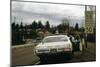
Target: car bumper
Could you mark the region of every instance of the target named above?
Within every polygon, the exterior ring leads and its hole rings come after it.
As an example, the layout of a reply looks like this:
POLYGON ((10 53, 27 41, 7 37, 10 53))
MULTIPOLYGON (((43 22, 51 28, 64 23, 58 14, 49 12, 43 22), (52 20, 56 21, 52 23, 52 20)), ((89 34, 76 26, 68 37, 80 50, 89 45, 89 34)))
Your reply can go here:
POLYGON ((43 57, 41 58, 45 57, 49 57, 50 59, 50 57, 54 58, 65 57, 72 54, 72 51, 67 51, 69 52, 63 52, 51 53, 41 53, 36 55, 39 56, 40 58, 43 57))

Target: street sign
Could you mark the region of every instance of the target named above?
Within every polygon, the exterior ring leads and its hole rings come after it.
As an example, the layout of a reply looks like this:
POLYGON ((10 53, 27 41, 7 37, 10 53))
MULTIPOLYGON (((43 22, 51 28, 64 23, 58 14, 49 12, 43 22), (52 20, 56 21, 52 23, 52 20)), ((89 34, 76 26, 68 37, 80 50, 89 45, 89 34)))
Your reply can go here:
POLYGON ((93 23, 93 11, 86 11, 85 14, 85 23, 93 23))
POLYGON ((88 23, 90 24, 86 24, 85 28, 85 32, 88 33, 93 33, 93 24, 91 23, 92 24, 88 23))
POLYGON ((85 33, 93 33, 93 11, 85 11, 85 33))

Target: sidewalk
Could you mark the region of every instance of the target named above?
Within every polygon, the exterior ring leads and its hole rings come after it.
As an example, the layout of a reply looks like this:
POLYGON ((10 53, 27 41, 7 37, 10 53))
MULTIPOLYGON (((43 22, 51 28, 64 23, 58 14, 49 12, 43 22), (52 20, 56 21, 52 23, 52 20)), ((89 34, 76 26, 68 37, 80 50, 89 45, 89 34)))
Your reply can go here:
POLYGON ((87 49, 84 44, 84 49, 82 55, 82 60, 87 62, 88 61, 96 61, 96 43, 91 42, 87 42, 87 49))
POLYGON ((87 51, 92 54, 96 54, 96 43, 91 42, 87 42, 87 49, 85 46, 84 50, 87 51))

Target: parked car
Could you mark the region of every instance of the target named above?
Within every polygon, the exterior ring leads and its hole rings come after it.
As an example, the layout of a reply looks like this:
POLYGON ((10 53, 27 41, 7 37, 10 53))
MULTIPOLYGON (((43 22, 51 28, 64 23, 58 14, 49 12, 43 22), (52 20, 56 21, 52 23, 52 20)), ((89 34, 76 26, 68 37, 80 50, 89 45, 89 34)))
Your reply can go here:
POLYGON ((66 35, 55 35, 53 36, 46 36, 42 41, 42 42, 35 47, 35 54, 40 57, 40 59, 48 58, 49 56, 49 58, 52 57, 59 57, 57 58, 64 57, 72 57, 73 53, 72 50, 73 50, 71 41, 70 40, 68 36, 66 35))

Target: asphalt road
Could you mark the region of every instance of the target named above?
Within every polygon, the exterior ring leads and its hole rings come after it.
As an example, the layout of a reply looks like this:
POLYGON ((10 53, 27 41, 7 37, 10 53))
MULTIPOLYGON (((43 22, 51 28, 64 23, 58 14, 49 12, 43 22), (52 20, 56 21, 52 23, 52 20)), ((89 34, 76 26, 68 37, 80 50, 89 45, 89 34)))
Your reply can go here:
POLYGON ((90 53, 88 57, 87 55, 89 54, 85 55, 84 55, 80 52, 75 52, 73 57, 71 59, 61 58, 58 60, 59 59, 54 59, 50 61, 51 60, 42 61, 40 60, 38 64, 38 65, 51 64, 66 63, 71 63, 82 62, 95 61, 95 58, 92 54, 90 57, 90 53))
POLYGON ((72 63, 81 62, 96 61, 96 45, 97 44, 93 43, 88 42, 88 47, 83 49, 85 50, 82 52, 78 52, 80 51, 74 52, 74 53, 73 57, 70 59, 62 58, 55 60, 57 59, 53 60, 49 60, 51 61, 47 60, 44 62, 40 60, 38 56, 34 55, 33 51, 34 53, 33 49, 34 51, 34 45, 27 45, 24 47, 22 47, 12 48, 12 64, 15 65, 38 65, 51 64, 66 63, 72 63))
POLYGON ((84 62, 89 62, 96 61, 96 47, 95 43, 92 43, 88 42, 88 47, 86 49, 84 46, 84 51, 82 52, 79 51, 75 52, 74 53, 73 57, 70 59, 62 58, 58 59, 60 60, 56 59, 43 61, 40 60, 38 64, 38 65, 51 64, 65 63, 71 63, 84 62))

